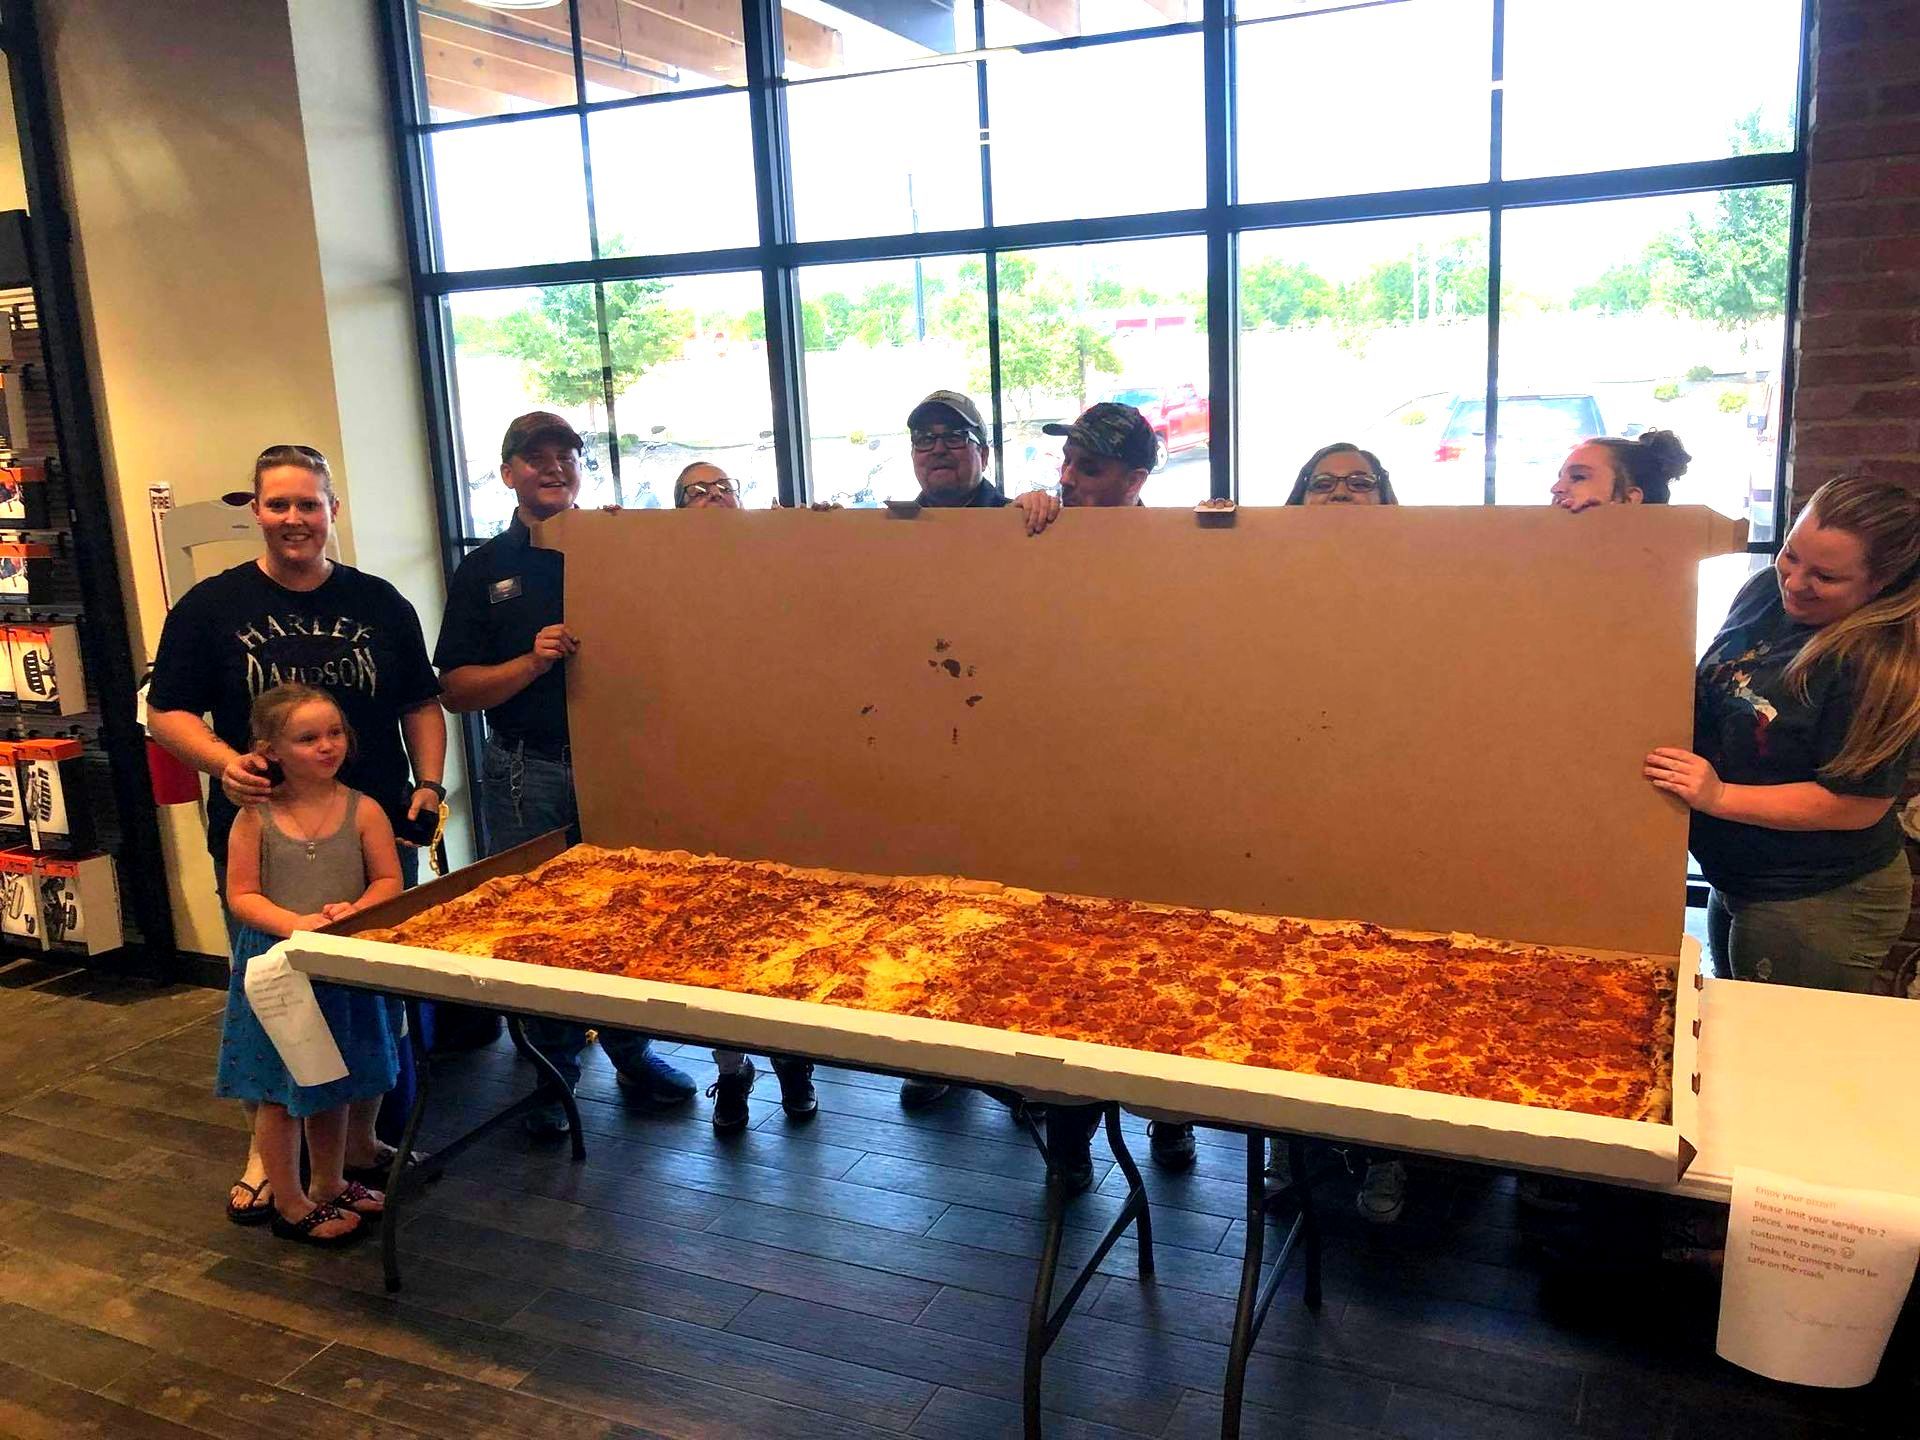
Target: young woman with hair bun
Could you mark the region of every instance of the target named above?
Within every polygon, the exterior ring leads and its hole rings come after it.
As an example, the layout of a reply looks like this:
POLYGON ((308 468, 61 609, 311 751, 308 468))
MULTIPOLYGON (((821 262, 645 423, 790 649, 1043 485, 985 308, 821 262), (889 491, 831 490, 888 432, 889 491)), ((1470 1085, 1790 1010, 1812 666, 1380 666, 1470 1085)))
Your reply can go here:
POLYGON ((1595 437, 1576 446, 1564 461, 1551 491, 1553 505, 1575 512, 1613 503, 1668 504, 1672 482, 1686 473, 1691 457, 1673 431, 1651 430, 1632 440, 1616 437, 1595 437))
POLYGON ((1920 495, 1894 482, 1850 474, 1825 484, 1808 500, 1770 572, 1757 575, 1741 590, 1697 670, 1694 749, 1657 749, 1646 758, 1645 776, 1693 809, 1690 846, 1710 883, 1709 936, 1717 972, 1736 978, 1860 992, 1874 990, 1885 957, 1908 921, 1913 885, 1893 804, 1906 781, 1920 735, 1920 495))

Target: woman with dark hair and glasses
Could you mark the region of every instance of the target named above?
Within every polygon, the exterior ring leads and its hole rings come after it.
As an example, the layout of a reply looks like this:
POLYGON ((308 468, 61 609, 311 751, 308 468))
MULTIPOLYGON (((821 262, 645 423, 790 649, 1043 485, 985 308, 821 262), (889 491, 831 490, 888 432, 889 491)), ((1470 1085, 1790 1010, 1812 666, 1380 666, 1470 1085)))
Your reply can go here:
POLYGON ((1302 466, 1285 504, 1290 506, 1328 504, 1398 505, 1388 474, 1376 455, 1348 442, 1337 442, 1321 448, 1302 466))
MULTIPOLYGON (((253 465, 253 505, 266 553, 194 585, 168 613, 155 660, 148 702, 150 732, 164 748, 214 779, 208 802, 208 843, 224 912, 227 837, 239 808, 265 803, 275 787, 264 758, 251 750, 248 717, 254 698, 279 684, 304 684, 331 695, 359 740, 338 778, 380 803, 397 829, 435 811, 444 798, 445 720, 417 612, 392 584, 327 556, 339 505, 326 456, 307 445, 275 445, 262 452, 253 465)), ((354 1104, 348 1139, 349 1179, 380 1180, 393 1152, 374 1138, 379 1099, 354 1104)), ((228 1214, 237 1224, 263 1223, 275 1213, 260 1155, 251 1145, 245 1174, 229 1193, 228 1214)), ((417 877, 418 850, 402 845, 402 873, 409 885, 417 877)))

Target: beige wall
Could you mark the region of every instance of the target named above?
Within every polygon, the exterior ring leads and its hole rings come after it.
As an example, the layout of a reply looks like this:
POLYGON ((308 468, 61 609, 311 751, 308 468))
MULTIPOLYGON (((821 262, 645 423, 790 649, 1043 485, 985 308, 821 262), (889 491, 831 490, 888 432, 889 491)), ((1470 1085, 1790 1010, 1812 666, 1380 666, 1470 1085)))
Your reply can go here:
MULTIPOLYGON (((136 652, 150 657, 165 615, 146 487, 164 479, 182 504, 244 486, 252 457, 269 442, 312 443, 338 459, 344 558, 393 579, 420 609, 431 640, 442 601, 422 423, 371 6, 296 0, 198 0, 190 7, 139 0, 45 0, 42 21, 76 246, 82 309, 136 652)), ((224 951, 198 814, 179 806, 162 814, 181 945, 208 953, 224 951)))
POLYGON ((18 139, 13 122, 13 101, 10 78, 7 67, 0 63, 0 211, 27 209, 23 166, 18 139))

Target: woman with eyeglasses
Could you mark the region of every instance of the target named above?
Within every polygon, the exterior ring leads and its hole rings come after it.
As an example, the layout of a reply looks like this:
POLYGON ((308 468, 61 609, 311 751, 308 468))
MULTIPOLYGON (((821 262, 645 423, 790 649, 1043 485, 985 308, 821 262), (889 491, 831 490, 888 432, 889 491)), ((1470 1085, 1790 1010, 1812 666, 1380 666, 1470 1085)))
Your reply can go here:
POLYGON ((674 497, 675 508, 742 508, 738 487, 721 466, 709 462, 697 461, 685 467, 676 479, 674 497))
POLYGON ((1300 470, 1285 504, 1289 506, 1331 504, 1398 505, 1387 472, 1373 453, 1347 442, 1336 442, 1317 451, 1300 470))
MULTIPOLYGON (((444 798, 445 720, 417 613, 391 583, 330 558, 327 551, 339 506, 326 456, 307 445, 275 445, 253 462, 252 509, 264 542, 264 554, 200 582, 179 599, 166 619, 153 668, 148 721, 153 738, 181 760, 214 778, 207 806, 208 844, 224 913, 227 837, 240 807, 263 805, 278 782, 250 742, 249 715, 254 698, 279 684, 303 684, 333 697, 359 741, 338 778, 383 806, 397 831, 434 814, 444 798)), ((347 1143, 348 1178, 368 1184, 383 1182, 393 1151, 374 1137, 378 1098, 353 1105, 347 1143)), ((239 1224, 265 1223, 275 1212, 259 1150, 251 1144, 245 1172, 228 1197, 228 1217, 239 1224)), ((402 844, 402 872, 409 885, 417 875, 418 851, 402 844)), ((226 913, 230 945, 236 928, 226 913)))

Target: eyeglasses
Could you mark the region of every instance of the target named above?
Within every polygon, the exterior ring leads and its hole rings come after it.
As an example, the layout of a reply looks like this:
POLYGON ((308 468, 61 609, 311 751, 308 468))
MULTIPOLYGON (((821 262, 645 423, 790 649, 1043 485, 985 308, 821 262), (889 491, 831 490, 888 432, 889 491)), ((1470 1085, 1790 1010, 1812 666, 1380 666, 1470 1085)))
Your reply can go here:
POLYGON ((911 448, 916 452, 927 453, 938 447, 951 451, 959 451, 976 442, 976 438, 969 430, 936 432, 926 431, 913 431, 910 435, 911 448))
POLYGON ((1374 492, 1380 482, 1376 476, 1365 474, 1338 476, 1322 473, 1313 475, 1308 482, 1308 490, 1317 493, 1330 493, 1343 485, 1353 492, 1362 494, 1374 492))
POLYGON ((732 479, 722 479, 689 483, 683 487, 681 493, 683 500, 703 498, 710 494, 717 494, 731 497, 736 494, 736 487, 732 479))
POLYGON ((292 451, 313 460, 326 464, 326 458, 321 450, 302 444, 279 444, 268 447, 261 452, 257 462, 266 460, 280 452, 292 451))

